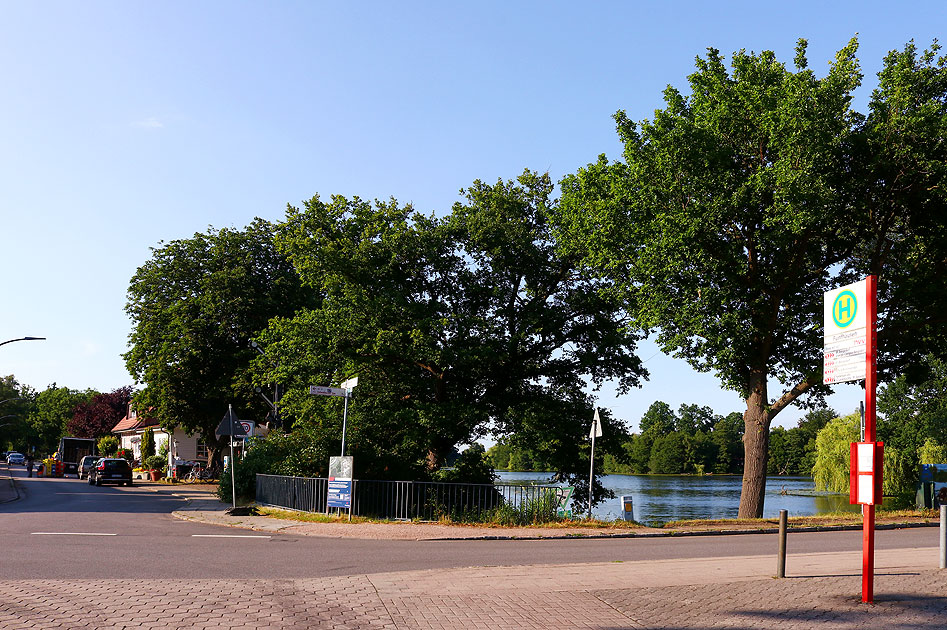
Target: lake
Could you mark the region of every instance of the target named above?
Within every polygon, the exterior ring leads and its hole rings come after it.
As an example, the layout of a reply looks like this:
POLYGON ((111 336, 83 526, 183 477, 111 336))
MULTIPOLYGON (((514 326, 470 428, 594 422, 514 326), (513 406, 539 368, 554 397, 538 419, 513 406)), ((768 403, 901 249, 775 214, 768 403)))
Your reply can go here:
MULTIPOLYGON (((627 475, 613 474, 601 476, 601 483, 615 494, 617 498, 604 501, 593 509, 593 516, 605 520, 621 519, 620 495, 633 496, 634 518, 640 523, 665 522, 686 519, 716 519, 737 517, 743 478, 739 475, 689 476, 663 475, 627 475)), ((805 516, 840 511, 860 512, 860 506, 849 504, 847 495, 816 495, 811 477, 779 477, 767 478, 764 518, 777 518, 780 510, 787 509, 789 516, 805 516)), ((496 471, 499 477, 496 483, 550 482, 551 473, 496 471)))

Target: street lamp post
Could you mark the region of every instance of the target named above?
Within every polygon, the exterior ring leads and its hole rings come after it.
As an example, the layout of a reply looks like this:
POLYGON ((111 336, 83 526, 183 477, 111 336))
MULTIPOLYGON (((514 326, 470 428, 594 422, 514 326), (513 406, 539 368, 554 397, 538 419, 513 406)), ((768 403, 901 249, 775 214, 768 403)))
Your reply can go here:
POLYGON ((10 343, 20 341, 25 341, 44 340, 47 338, 43 337, 35 337, 28 336, 0 342, 0 346, 10 343))

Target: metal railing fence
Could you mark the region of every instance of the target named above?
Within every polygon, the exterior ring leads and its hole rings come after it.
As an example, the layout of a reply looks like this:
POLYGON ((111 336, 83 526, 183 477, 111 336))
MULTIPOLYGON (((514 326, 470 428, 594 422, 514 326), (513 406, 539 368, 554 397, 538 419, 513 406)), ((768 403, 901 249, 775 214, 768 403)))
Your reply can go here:
MULTIPOLYGON (((424 520, 431 521, 446 517, 456 520, 474 520, 483 518, 486 514, 499 509, 514 509, 525 520, 552 520, 568 498, 562 487, 546 485, 481 484, 405 481, 354 480, 352 491, 352 515, 399 520, 424 520)), ((328 498, 328 479, 292 477, 256 474, 256 499, 258 504, 309 512, 325 512, 328 498)))

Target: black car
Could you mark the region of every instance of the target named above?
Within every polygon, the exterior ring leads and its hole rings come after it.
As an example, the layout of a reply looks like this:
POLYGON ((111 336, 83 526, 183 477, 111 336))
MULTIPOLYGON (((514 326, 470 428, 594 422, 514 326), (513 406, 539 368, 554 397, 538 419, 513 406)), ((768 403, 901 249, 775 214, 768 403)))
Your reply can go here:
POLYGON ((94 465, 100 458, 99 456, 89 455, 82 458, 79 463, 77 473, 79 479, 82 479, 87 476, 94 465))
POLYGON ((104 458, 99 460, 88 472, 88 484, 93 485, 100 486, 104 483, 111 483, 124 484, 128 486, 132 486, 132 469, 128 461, 122 458, 104 458))

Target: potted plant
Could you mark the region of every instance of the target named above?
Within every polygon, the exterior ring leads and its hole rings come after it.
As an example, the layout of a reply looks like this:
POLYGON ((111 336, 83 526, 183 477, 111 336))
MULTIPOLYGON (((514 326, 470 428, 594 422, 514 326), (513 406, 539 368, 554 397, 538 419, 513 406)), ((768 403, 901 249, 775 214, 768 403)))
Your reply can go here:
POLYGON ((166 459, 158 455, 153 455, 148 457, 144 460, 143 467, 149 471, 150 481, 157 481, 161 476, 166 465, 166 459))

